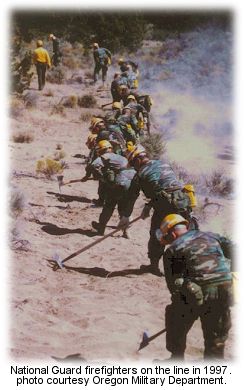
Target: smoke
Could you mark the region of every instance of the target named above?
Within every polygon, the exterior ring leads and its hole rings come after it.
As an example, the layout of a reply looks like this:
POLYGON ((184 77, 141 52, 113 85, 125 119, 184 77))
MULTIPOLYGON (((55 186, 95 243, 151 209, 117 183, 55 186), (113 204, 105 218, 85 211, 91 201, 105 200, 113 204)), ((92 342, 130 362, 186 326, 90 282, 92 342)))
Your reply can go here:
POLYGON ((228 173, 232 165, 232 159, 222 159, 223 151, 233 143, 232 136, 233 132, 231 108, 232 102, 232 34, 217 27, 209 26, 190 32, 181 34, 173 39, 168 38, 163 43, 149 42, 147 46, 140 50, 138 54, 140 74, 140 88, 142 92, 151 94, 154 102, 151 115, 154 129, 162 133, 164 138, 168 142, 167 146, 169 158, 174 160, 196 173, 211 171, 220 167, 224 169, 225 162, 228 173))

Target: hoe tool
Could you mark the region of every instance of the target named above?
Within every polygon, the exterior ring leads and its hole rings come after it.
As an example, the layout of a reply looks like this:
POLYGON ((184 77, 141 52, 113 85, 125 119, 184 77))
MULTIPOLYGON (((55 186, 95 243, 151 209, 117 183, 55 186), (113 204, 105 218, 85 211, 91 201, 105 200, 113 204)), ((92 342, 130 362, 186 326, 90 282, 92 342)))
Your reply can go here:
MULTIPOLYGON (((75 252, 65 258, 66 259, 61 260, 57 254, 54 255, 52 260, 56 263, 54 267, 54 271, 55 271, 59 268, 64 268, 64 263, 80 254, 108 238, 109 237, 113 236, 113 234, 123 229, 118 227, 111 232, 105 235, 89 244, 75 252)), ((129 224, 129 226, 140 219, 141 219, 141 216, 138 216, 138 217, 132 220, 129 224)))
POLYGON ((153 340, 165 332, 166 332, 166 328, 164 329, 163 329, 155 334, 149 337, 146 331, 143 332, 143 335, 142 340, 139 347, 138 351, 139 351, 144 348, 153 340))

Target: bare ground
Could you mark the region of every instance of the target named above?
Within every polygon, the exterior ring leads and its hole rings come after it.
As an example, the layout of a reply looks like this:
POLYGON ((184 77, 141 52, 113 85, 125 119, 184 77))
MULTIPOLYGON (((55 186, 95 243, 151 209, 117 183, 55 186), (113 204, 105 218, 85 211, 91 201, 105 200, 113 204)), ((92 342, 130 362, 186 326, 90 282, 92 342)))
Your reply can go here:
MULTIPOLYGON (((150 274, 141 274, 139 268, 142 263, 147 264, 147 248, 150 220, 136 222, 130 229, 131 239, 127 240, 118 233, 66 263, 67 267, 61 270, 53 271, 49 262, 56 253, 61 259, 99 238, 90 235, 91 221, 98 219, 100 209, 92 207, 91 200, 97 197, 97 182, 91 181, 69 185, 63 188, 60 195, 56 178, 50 180, 35 173, 36 161, 44 157, 52 156, 58 143, 62 144, 66 153, 65 160, 69 167, 63 171, 65 179, 81 178, 84 174, 83 159, 72 157, 78 153, 87 155, 85 143, 88 132, 89 122, 80 121, 81 113, 100 111, 100 105, 110 101, 109 91, 98 92, 95 86, 86 87, 82 84, 66 85, 47 84, 42 92, 36 91, 37 82, 35 78, 32 84, 33 93, 38 94, 38 103, 36 108, 22 110, 19 117, 10 121, 10 182, 25 194, 26 206, 23 212, 10 226, 16 225, 20 233, 20 238, 29 242, 27 246, 19 244, 16 249, 11 251, 9 261, 11 265, 9 272, 11 288, 10 331, 11 346, 10 353, 12 358, 21 360, 63 358, 75 354, 87 361, 123 360, 148 361, 169 359, 169 353, 165 347, 165 337, 162 335, 141 351, 137 352, 144 330, 151 335, 164 328, 164 308, 171 301, 164 279, 150 274), (71 94, 81 95, 89 92, 94 94, 98 100, 98 109, 65 109, 66 116, 51 115, 52 106, 58 103, 61 97, 71 94), (27 144, 13 143, 11 136, 19 131, 28 131, 34 135, 34 142, 27 144), (55 96, 46 96, 47 90, 52 90, 55 96)), ((206 207, 202 228, 224 233, 229 228, 227 222, 230 217, 231 201, 220 199, 221 208, 211 205, 206 207)), ((189 332, 186 361, 198 361, 202 360, 203 342, 199 320, 189 332)), ((234 358, 234 330, 232 329, 227 343, 226 358, 234 358)), ((132 217, 137 217, 140 213, 144 200, 142 194, 136 203, 132 217)), ((179 149, 179 141, 177 136, 169 142, 169 152, 172 158, 175 144, 179 149)), ((107 233, 119 222, 116 211, 107 228, 107 233)), ((171 105, 174 97, 165 93, 165 111, 171 105)), ((181 98, 175 97, 176 109, 181 108, 181 98)), ((187 160, 187 168, 191 167, 191 155, 189 165, 187 160)), ((229 171, 231 165, 226 165, 225 169, 229 171)), ((198 163, 195 156, 195 170, 198 163)), ((202 169, 206 168, 202 160, 202 169)), ((178 154, 174 158, 178 161, 178 154)))

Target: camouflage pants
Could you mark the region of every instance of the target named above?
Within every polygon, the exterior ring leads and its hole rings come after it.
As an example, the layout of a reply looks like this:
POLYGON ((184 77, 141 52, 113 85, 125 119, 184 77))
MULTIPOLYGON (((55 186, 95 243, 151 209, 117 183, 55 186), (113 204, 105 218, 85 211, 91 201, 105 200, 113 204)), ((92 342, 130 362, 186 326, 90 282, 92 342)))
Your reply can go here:
POLYGON ((55 52, 52 57, 52 65, 56 66, 55 67, 59 65, 61 61, 61 54, 59 52, 55 52))
POLYGON ((193 307, 180 299, 176 300, 174 299, 171 305, 168 305, 165 310, 166 338, 166 349, 172 353, 172 357, 179 359, 183 359, 186 346, 186 338, 188 333, 196 319, 200 317, 204 340, 204 358, 212 360, 224 359, 224 349, 231 323, 228 292, 225 288, 221 288, 220 298, 213 300, 207 300, 201 307, 193 307))
POLYGON ((94 73, 94 81, 95 83, 98 79, 99 73, 101 69, 102 71, 102 81, 104 82, 106 80, 107 70, 108 72, 108 67, 107 65, 103 65, 99 63, 97 63, 95 64, 94 73))
POLYGON ((37 62, 36 67, 38 78, 38 89, 41 90, 42 90, 45 84, 45 78, 47 66, 46 63, 43 63, 37 62))
POLYGON ((111 190, 109 195, 107 191, 107 193, 104 201, 104 205, 101 213, 99 217, 99 222, 104 229, 105 229, 107 223, 110 219, 117 205, 117 207, 119 216, 121 217, 125 208, 127 203, 127 199, 123 196, 119 196, 117 192, 113 193, 111 190))

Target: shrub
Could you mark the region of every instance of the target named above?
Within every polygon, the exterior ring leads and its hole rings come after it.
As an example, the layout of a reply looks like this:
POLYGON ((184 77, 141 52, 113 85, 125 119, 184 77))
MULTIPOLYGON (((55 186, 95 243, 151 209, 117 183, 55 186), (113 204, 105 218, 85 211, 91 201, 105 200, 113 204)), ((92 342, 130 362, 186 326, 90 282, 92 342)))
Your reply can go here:
POLYGON ((61 114, 63 116, 67 115, 65 113, 65 107, 61 104, 60 103, 55 105, 54 105, 51 111, 51 115, 57 114, 61 114))
POLYGON ((64 163, 62 162, 58 162, 52 159, 48 158, 47 158, 43 160, 38 160, 36 166, 36 172, 44 174, 47 178, 51 178, 55 174, 63 172, 64 167, 64 163))
POLYGON ((61 104, 65 107, 71 108, 75 108, 78 102, 78 99, 76 95, 71 95, 67 97, 63 97, 60 102, 59 104, 61 104))
POLYGON ((31 134, 27 132, 20 132, 18 133, 13 135, 13 142, 18 143, 29 143, 33 142, 34 138, 35 137, 31 134))
POLYGON ((25 107, 28 108, 32 108, 37 107, 38 99, 39 101, 39 95, 35 92, 29 91, 23 95, 23 99, 25 107))
POLYGON ((78 98, 78 104, 80 107, 89 108, 94 108, 96 106, 97 102, 96 98, 92 95, 83 95, 83 96, 78 98))
POLYGON ((66 74, 64 70, 61 66, 56 66, 58 67, 53 68, 47 73, 46 80, 51 83, 60 84, 62 84, 66 77, 66 74))
POLYGON ((12 118, 16 118, 22 115, 24 107, 23 101, 20 99, 13 97, 10 102, 10 115, 12 118))
POLYGON ((83 112, 85 113, 81 113, 80 118, 80 120, 85 122, 90 121, 93 115, 91 112, 83 112))
POLYGON ((80 63, 78 59, 74 56, 71 55, 63 57, 62 62, 64 66, 65 66, 69 69, 78 69, 80 67, 80 63))
POLYGON ((92 72, 86 71, 85 73, 85 77, 90 79, 94 79, 92 78, 94 77, 92 72))
POLYGON ((174 171, 176 175, 177 179, 185 183, 186 184, 190 183, 191 184, 197 185, 198 184, 198 180, 195 176, 190 174, 184 167, 174 161, 169 163, 171 167, 174 171))
POLYGON ((22 213, 26 205, 26 202, 25 197, 22 191, 21 191, 17 188, 13 188, 10 195, 10 214, 16 217, 22 213))
POLYGON ((62 150, 57 150, 54 154, 54 160, 58 161, 63 159, 66 155, 65 151, 61 149, 62 150))
POLYGON ((166 149, 166 143, 164 143, 162 139, 162 135, 158 133, 156 133, 149 135, 145 136, 141 142, 141 143, 144 147, 146 149, 147 155, 148 155, 150 159, 155 159, 159 158, 165 153, 166 149))
POLYGON ((50 89, 48 89, 47 92, 44 93, 45 96, 49 97, 53 97, 54 95, 53 91, 50 89))
POLYGON ((233 191, 233 184, 234 184, 232 179, 226 177, 223 173, 218 171, 214 171, 210 176, 206 176, 205 178, 205 182, 207 187, 211 193, 217 195, 226 196, 230 195, 233 191))

